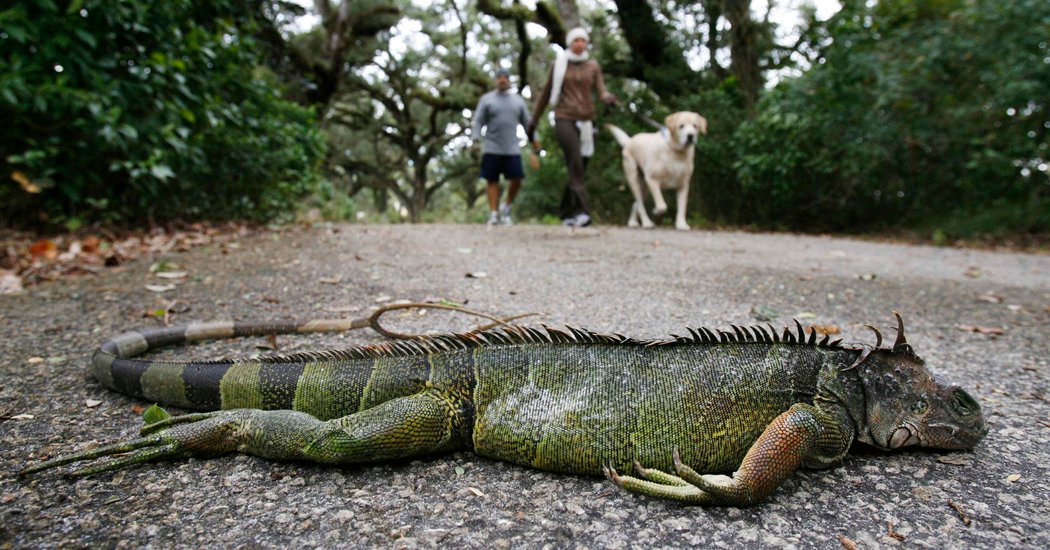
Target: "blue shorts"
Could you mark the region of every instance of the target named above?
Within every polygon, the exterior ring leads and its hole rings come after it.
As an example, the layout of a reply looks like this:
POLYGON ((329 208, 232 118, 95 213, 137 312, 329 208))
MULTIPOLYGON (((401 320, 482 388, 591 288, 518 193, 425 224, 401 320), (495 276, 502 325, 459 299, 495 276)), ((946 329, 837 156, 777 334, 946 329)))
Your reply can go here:
POLYGON ((481 162, 481 168, 480 172, 481 178, 489 182, 498 182, 501 174, 508 180, 523 178, 524 173, 520 155, 511 155, 483 154, 481 162))

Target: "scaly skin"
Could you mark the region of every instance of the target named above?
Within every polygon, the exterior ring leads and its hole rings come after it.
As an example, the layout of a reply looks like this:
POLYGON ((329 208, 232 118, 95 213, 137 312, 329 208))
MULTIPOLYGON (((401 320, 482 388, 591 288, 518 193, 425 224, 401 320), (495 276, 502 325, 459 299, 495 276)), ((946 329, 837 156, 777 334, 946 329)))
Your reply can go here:
POLYGON ((898 338, 892 349, 846 347, 784 329, 783 337, 759 327, 716 333, 703 328, 667 341, 641 341, 578 330, 514 329, 236 362, 176 363, 131 358, 161 345, 239 335, 342 330, 340 323, 274 324, 207 324, 123 335, 102 345, 93 359, 94 374, 108 387, 163 404, 213 411, 172 417, 157 411, 142 430, 142 438, 42 462, 22 470, 27 474, 79 461, 103 459, 72 472, 77 475, 93 474, 161 458, 218 455, 236 451, 279 460, 301 460, 332 464, 357 464, 460 450, 544 470, 606 476, 628 491, 695 504, 746 505, 763 500, 800 466, 820 468, 840 462, 855 439, 887 450, 909 445, 955 449, 971 449, 987 432, 978 404, 962 390, 938 385, 905 340, 898 315, 898 338), (619 474, 634 468, 638 476, 619 474))

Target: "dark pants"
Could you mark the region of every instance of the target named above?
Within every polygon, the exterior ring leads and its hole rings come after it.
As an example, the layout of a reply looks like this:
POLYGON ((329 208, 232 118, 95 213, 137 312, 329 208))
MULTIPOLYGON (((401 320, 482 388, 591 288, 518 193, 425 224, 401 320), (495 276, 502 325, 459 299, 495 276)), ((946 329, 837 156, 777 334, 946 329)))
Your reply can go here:
POLYGON ((588 159, 581 156, 581 151, 579 131, 574 121, 565 119, 555 119, 555 136, 563 152, 567 165, 569 177, 560 207, 561 219, 567 219, 572 218, 582 213, 590 214, 589 201, 585 187, 584 176, 588 159))

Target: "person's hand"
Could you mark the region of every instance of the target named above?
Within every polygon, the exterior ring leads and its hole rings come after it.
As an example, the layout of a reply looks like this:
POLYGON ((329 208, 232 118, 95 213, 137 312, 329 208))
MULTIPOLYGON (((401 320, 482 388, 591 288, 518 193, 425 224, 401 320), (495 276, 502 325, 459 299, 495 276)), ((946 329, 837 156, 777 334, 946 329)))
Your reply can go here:
POLYGON ((538 153, 542 150, 542 146, 540 141, 537 139, 533 139, 532 142, 532 147, 534 152, 538 153))
POLYGON ((474 153, 479 153, 481 150, 481 143, 477 141, 473 141, 471 145, 470 150, 474 153))
POLYGON ((611 93, 607 93, 601 100, 606 104, 612 106, 619 105, 619 101, 617 97, 611 93))
POLYGON ((526 128, 526 135, 529 141, 534 141, 534 137, 536 129, 536 125, 535 121, 531 121, 526 128))

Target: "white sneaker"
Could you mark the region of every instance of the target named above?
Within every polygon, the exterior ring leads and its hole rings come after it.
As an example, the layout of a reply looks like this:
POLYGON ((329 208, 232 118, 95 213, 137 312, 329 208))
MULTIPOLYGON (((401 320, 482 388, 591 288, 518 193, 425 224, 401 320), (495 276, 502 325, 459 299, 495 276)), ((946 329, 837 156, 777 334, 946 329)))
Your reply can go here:
POLYGON ((587 226, 591 224, 591 218, 588 214, 584 213, 580 213, 575 217, 574 222, 574 227, 583 227, 587 226))
POLYGON ((499 221, 501 225, 508 226, 512 226, 513 222, 511 214, 511 208, 509 204, 505 204, 500 207, 499 214, 499 221))
POLYGON ((500 220, 497 211, 491 211, 487 222, 487 226, 491 227, 499 225, 500 220))

